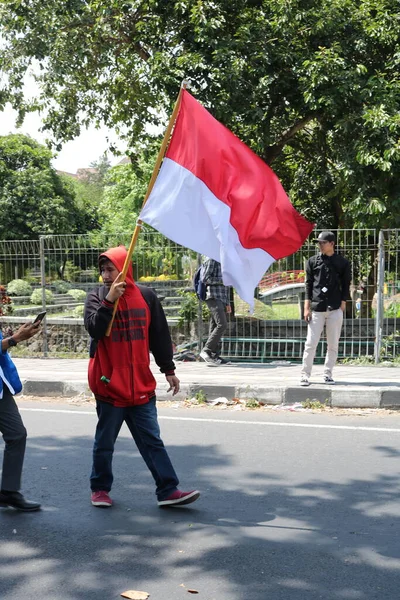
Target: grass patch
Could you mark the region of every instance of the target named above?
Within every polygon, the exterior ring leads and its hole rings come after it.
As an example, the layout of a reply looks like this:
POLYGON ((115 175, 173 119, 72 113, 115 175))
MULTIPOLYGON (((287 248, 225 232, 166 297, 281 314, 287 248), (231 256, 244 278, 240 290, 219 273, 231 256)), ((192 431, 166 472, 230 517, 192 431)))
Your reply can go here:
POLYGON ((303 407, 309 409, 315 409, 324 410, 328 407, 327 406, 326 404, 316 400, 306 399, 308 400, 303 401, 302 404, 303 407))
POLYGON ((207 402, 207 397, 204 391, 202 390, 200 390, 194 394, 193 398, 195 399, 195 403, 198 404, 206 404, 207 402))
POLYGON ((253 409, 260 408, 261 405, 260 405, 259 401, 253 398, 254 399, 250 399, 246 400, 245 405, 246 408, 253 409))
MULTIPOLYGON (((285 320, 300 319, 298 304, 280 304, 276 303, 269 306, 256 299, 255 302, 253 317, 262 320, 285 320)), ((245 302, 235 293, 234 298, 236 316, 249 316, 248 312, 249 308, 247 303, 245 302)))

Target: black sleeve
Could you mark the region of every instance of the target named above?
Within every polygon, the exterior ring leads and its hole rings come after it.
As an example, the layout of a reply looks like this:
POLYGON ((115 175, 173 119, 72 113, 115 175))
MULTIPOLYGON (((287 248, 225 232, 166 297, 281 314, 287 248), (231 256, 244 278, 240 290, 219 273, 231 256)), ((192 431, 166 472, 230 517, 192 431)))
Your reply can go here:
POLYGON ((348 260, 344 258, 345 262, 345 263, 342 275, 342 301, 347 301, 350 297, 350 287, 352 275, 351 270, 351 266, 348 260))
POLYGON ((173 351, 169 328, 162 306, 156 294, 148 286, 137 285, 140 290, 150 309, 151 316, 151 320, 149 328, 149 346, 154 358, 162 373, 169 374, 174 374, 175 369, 175 365, 173 361, 173 351))
POLYGON ((306 268, 305 289, 305 299, 308 300, 312 300, 313 284, 313 270, 312 266, 311 259, 309 259, 306 264, 306 268))
POLYGON ((86 300, 84 312, 84 326, 93 340, 101 340, 105 335, 112 316, 114 304, 106 300, 105 297, 104 290, 100 288, 89 293, 86 300))

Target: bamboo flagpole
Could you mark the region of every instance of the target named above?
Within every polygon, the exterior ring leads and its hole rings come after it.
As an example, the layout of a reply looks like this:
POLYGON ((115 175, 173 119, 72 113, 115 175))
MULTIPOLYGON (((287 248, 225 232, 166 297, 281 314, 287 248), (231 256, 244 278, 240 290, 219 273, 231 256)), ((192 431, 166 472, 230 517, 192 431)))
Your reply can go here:
MULTIPOLYGON (((183 91, 187 87, 187 83, 183 81, 176 102, 164 135, 164 136, 155 164, 153 172, 143 201, 142 208, 144 207, 150 195, 158 175, 170 138, 172 130, 176 120, 183 91)), ((122 281, 125 281, 130 262, 131 260, 142 225, 142 221, 138 218, 130 244, 122 272, 122 281)), ((118 306, 119 299, 117 299, 114 305, 112 317, 106 332, 106 336, 109 338, 118 306)))

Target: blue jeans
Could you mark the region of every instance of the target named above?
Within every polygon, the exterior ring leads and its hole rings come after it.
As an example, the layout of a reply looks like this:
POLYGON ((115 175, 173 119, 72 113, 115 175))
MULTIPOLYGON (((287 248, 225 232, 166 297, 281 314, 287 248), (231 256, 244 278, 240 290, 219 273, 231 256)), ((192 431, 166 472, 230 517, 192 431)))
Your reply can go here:
POLYGON ((160 435, 160 431, 157 418, 156 399, 155 397, 145 404, 128 407, 115 407, 109 403, 97 400, 96 407, 98 417, 93 452, 93 464, 90 482, 92 491, 104 490, 110 492, 113 480, 112 467, 112 461, 115 443, 122 425, 125 420, 138 449, 151 473, 156 483, 156 493, 158 500, 163 500, 176 491, 179 482, 160 435))

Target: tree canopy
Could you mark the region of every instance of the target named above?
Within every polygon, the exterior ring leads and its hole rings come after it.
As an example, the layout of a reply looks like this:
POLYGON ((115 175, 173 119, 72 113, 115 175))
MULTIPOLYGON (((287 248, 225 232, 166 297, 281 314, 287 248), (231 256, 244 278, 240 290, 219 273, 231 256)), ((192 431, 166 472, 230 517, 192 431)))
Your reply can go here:
POLYGON ((150 138, 149 128, 166 120, 182 79, 189 78, 193 94, 218 118, 276 170, 296 207, 321 226, 400 226, 400 116, 400 25, 398 0, 70 0, 61 3, 56 0, 10 0, 0 6, 2 48, 0 57, 6 77, 0 91, 0 107, 10 100, 22 118, 27 111, 39 108, 45 111, 45 125, 58 143, 74 138, 89 120, 115 127, 127 136, 133 153, 150 138), (22 95, 24 75, 31 64, 35 65, 40 97, 27 102, 22 95))
POLYGON ((155 160, 154 155, 150 159, 141 154, 134 169, 131 164, 123 164, 112 167, 108 172, 104 180, 104 188, 102 200, 98 208, 98 216, 100 224, 101 233, 110 234, 120 233, 125 231, 133 233, 136 221, 142 206, 147 187, 147 183, 151 176, 155 160))
POLYGON ((0 239, 37 239, 40 234, 65 233, 79 233, 88 229, 85 215, 75 204, 75 195, 73 189, 66 179, 59 177, 51 165, 52 154, 50 150, 29 137, 21 134, 16 134, 0 137, 0 239))

